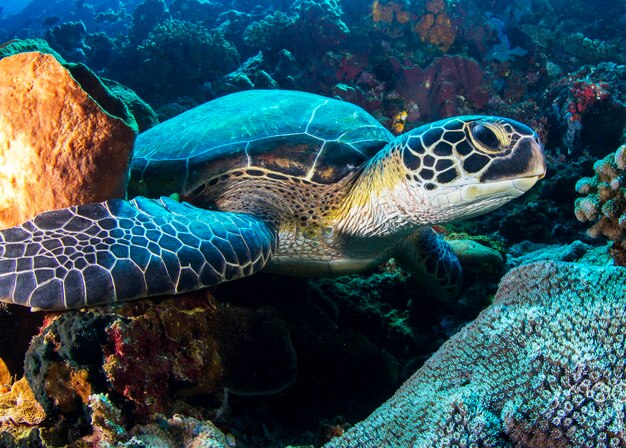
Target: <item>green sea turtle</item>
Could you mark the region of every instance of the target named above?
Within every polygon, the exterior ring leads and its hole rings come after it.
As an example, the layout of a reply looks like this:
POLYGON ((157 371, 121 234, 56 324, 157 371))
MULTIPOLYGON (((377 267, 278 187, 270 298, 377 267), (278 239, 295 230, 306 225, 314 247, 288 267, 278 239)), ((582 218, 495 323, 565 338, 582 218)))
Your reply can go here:
POLYGON ((418 275, 425 276, 440 293, 453 293, 461 276, 457 258, 428 225, 472 217, 490 210, 524 193, 546 172, 545 158, 537 135, 528 127, 510 119, 488 116, 462 116, 435 122, 395 137, 364 110, 349 103, 302 92, 284 91, 247 91, 226 96, 192 109, 137 136, 128 189, 131 200, 116 199, 41 213, 26 223, 0 232, 0 295, 4 301, 46 310, 75 308, 158 295, 180 293, 247 276, 262 270, 304 276, 355 273, 394 257, 418 275))

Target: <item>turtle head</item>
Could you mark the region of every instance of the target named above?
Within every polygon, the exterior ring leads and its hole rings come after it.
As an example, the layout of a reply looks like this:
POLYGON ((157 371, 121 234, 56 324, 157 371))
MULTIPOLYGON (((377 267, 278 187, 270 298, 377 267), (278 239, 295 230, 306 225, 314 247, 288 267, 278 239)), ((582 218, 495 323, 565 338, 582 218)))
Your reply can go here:
POLYGON ((401 136, 395 148, 401 156, 402 168, 405 173, 407 192, 417 210, 417 215, 427 213, 424 222, 446 222, 465 219, 490 211, 523 194, 545 175, 546 169, 545 155, 537 134, 526 125, 510 119, 491 116, 460 116, 425 125, 401 136))

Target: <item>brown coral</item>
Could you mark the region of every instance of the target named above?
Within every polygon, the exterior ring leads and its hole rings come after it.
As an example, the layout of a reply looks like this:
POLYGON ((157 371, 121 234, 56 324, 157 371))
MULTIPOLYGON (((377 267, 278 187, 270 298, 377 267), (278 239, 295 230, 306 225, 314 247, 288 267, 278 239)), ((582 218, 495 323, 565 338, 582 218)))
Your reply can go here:
POLYGON ((375 24, 380 29, 390 38, 400 38, 404 33, 404 25, 415 21, 417 17, 412 12, 405 9, 405 3, 401 2, 391 1, 384 4, 377 0, 372 4, 372 19, 375 24))
POLYGON ((594 238, 603 235, 613 242, 611 253, 617 265, 626 266, 626 145, 621 145, 616 152, 608 155, 594 164, 595 177, 589 178, 581 178, 576 185, 576 191, 587 196, 578 198, 575 203, 575 215, 580 222, 595 222, 588 230, 588 234, 594 238))
POLYGON ((428 0, 425 5, 426 13, 422 15, 419 21, 415 26, 414 29, 422 42, 432 45, 437 48, 443 53, 447 52, 455 41, 457 32, 456 26, 453 23, 447 11, 443 0, 428 0))

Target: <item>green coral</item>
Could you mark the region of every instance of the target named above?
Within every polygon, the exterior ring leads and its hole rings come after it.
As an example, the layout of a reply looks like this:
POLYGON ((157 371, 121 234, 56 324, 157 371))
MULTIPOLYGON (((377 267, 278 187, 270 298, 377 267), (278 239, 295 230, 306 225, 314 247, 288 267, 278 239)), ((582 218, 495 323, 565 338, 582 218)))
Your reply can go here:
POLYGON ((626 447, 626 337, 625 293, 626 269, 619 267, 595 267, 573 263, 538 262, 510 271, 501 282, 494 304, 484 311, 477 319, 454 336, 384 404, 369 417, 326 445, 326 448, 490 446, 503 447, 566 447, 581 446, 626 447))
POLYGON ((66 65, 67 63, 60 54, 51 48, 47 41, 37 38, 33 38, 29 39, 18 39, 12 40, 0 46, 0 59, 16 54, 27 52, 38 52, 54 56, 61 64, 66 65))
POLYGON ((586 196, 582 198, 578 198, 575 203, 575 215, 580 222, 594 222, 587 232, 591 237, 598 237, 602 235, 614 242, 613 247, 613 254, 617 264, 624 265, 626 249, 626 150, 626 145, 622 145, 615 152, 608 155, 594 164, 595 177, 583 178, 578 181, 575 188, 577 192, 586 196))

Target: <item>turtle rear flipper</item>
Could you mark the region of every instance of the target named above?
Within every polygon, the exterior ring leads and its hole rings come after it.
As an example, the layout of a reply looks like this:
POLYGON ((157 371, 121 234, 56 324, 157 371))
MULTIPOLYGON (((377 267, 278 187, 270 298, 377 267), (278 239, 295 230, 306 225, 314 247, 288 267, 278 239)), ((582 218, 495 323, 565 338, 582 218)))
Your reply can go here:
POLYGON ((204 210, 169 198, 153 199, 139 197, 129 201, 118 199, 45 212, 19 226, 0 231, 0 300, 45 310, 57 310, 130 300, 155 295, 180 293, 247 276, 262 269, 276 246, 276 232, 260 220, 248 215, 204 210))

